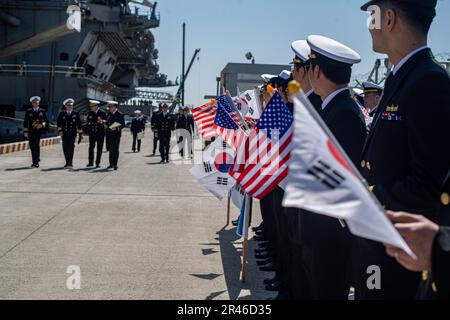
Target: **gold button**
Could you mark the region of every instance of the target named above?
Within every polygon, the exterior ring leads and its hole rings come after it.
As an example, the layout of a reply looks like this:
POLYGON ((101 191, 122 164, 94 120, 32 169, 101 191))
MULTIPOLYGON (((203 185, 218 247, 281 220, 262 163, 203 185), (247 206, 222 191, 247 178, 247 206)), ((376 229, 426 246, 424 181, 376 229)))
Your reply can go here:
POLYGON ((366 162, 363 160, 361 163, 361 167, 364 168, 366 167, 366 162))
POLYGON ((447 193, 443 193, 441 196, 441 201, 444 206, 448 206, 450 203, 450 195, 447 193))
POLYGON ((436 285, 433 281, 432 285, 432 289, 434 293, 438 293, 438 290, 436 285))
POLYGON ((425 283, 426 280, 427 282, 429 278, 429 274, 428 271, 424 271, 422 274, 422 279, 425 283))
POLYGON ((367 162, 366 167, 367 165, 367 168, 369 171, 372 170, 372 167, 370 162, 367 162))

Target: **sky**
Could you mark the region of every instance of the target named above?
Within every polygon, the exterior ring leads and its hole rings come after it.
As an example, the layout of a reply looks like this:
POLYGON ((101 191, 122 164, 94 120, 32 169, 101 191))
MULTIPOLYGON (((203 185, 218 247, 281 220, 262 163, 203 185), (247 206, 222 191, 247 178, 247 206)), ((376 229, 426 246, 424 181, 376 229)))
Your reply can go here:
MULTIPOLYGON (((216 94, 216 78, 228 62, 246 63, 245 53, 251 51, 256 59, 256 63, 279 64, 287 64, 292 60, 293 56, 290 46, 293 41, 306 38, 309 34, 318 34, 333 38, 356 50, 362 57, 362 62, 354 67, 354 74, 363 74, 371 71, 376 58, 384 57, 372 52, 372 43, 367 27, 367 14, 358 9, 365 0, 280 0, 274 1, 260 0, 159 0, 157 9, 161 17, 161 26, 154 30, 159 56, 160 71, 168 75, 169 79, 174 80, 181 75, 182 39, 182 25, 185 21, 187 26, 186 64, 188 64, 196 48, 202 49, 199 58, 194 64, 186 84, 186 104, 198 106, 204 103, 203 96, 216 94)), ((430 33, 429 44, 435 53, 450 52, 450 0, 438 0, 437 15, 430 33)))

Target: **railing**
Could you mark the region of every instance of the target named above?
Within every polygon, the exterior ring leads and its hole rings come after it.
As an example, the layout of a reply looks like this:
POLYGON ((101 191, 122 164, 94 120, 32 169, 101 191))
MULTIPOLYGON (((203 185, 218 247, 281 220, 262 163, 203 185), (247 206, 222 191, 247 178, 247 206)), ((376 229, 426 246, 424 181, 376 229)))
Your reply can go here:
MULTIPOLYGON (((24 120, 22 119, 13 118, 4 116, 0 116, 0 120, 3 120, 17 123, 21 125, 22 126, 24 122, 24 120)), ((49 128, 51 131, 55 131, 57 130, 57 126, 52 124, 49 124, 49 128)))
POLYGON ((15 74, 18 76, 25 76, 33 74, 51 74, 52 76, 61 75, 77 77, 85 77, 86 73, 85 69, 81 67, 66 66, 52 65, 39 65, 17 64, 0 64, 0 76, 9 73, 15 74))

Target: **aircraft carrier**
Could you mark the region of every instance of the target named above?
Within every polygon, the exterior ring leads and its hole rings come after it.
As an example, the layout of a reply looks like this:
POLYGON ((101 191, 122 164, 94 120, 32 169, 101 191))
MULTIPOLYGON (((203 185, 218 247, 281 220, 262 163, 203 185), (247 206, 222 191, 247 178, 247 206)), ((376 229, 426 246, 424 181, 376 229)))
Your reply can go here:
POLYGON ((158 55, 154 36, 151 30, 160 26, 160 18, 156 9, 158 4, 144 0, 0 0, 0 142, 22 136, 20 121, 10 120, 22 118, 25 110, 30 107, 29 96, 38 95, 42 97, 41 107, 47 109, 50 122, 55 120, 65 98, 71 97, 76 100, 76 109, 81 110, 86 109, 89 98, 103 101, 116 100, 122 103, 136 97, 136 88, 143 87, 160 88, 174 85, 165 75, 159 72, 158 55))

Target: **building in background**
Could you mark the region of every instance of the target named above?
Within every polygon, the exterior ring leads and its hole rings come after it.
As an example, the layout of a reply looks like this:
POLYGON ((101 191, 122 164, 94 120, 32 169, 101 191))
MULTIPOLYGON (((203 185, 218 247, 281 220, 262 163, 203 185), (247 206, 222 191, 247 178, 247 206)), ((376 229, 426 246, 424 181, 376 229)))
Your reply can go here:
POLYGON ((238 87, 241 92, 255 88, 255 86, 262 84, 263 81, 261 77, 262 74, 268 74, 279 75, 284 70, 291 70, 291 66, 287 65, 254 64, 245 63, 228 63, 221 73, 219 88, 229 90, 231 95, 236 96, 238 87))

